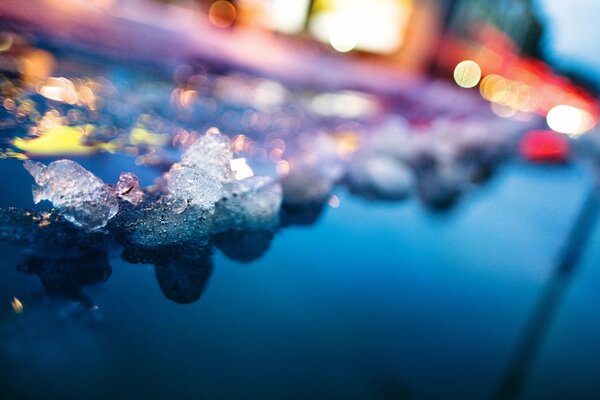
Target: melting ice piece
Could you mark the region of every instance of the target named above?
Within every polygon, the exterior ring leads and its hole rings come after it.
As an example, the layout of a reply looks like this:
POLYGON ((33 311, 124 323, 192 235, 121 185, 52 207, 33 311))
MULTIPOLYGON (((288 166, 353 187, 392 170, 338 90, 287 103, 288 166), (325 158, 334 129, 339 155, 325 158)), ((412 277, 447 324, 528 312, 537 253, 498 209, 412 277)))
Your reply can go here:
POLYGON ((166 186, 175 208, 179 212, 183 211, 187 206, 193 206, 212 211, 214 207, 214 203, 222 197, 223 185, 232 181, 230 162, 232 155, 230 142, 227 137, 218 133, 207 133, 196 141, 185 151, 180 162, 173 165, 165 175, 166 186))
POLYGON ((202 245, 208 241, 210 225, 210 212, 194 207, 188 207, 179 213, 175 211, 172 204, 165 199, 161 199, 144 203, 137 207, 126 207, 117 218, 117 225, 132 244, 146 248, 153 248, 165 246, 197 244, 202 245))
POLYGON ((360 154, 355 157, 348 170, 347 177, 348 183, 352 191, 367 198, 391 200, 399 200, 408 196, 413 189, 415 184, 415 178, 413 173, 409 166, 401 161, 395 158, 382 153, 370 152, 366 154, 360 154))
POLYGON ((334 185, 345 173, 346 165, 339 148, 338 142, 332 137, 326 134, 318 134, 314 136, 304 136, 299 143, 301 150, 296 154, 291 155, 287 160, 289 168, 286 175, 282 176, 281 181, 286 205, 305 205, 325 202, 330 196, 334 185))
POLYGON ((136 175, 128 172, 126 173, 121 173, 118 181, 115 188, 117 193, 118 197, 136 206, 143 202, 144 197, 144 193, 140 186, 139 180, 136 175))
POLYGON ((268 176, 254 176, 239 181, 235 181, 225 187, 223 198, 217 203, 213 221, 212 232, 223 232, 228 230, 255 229, 268 229, 273 228, 277 225, 282 199, 282 190, 280 185, 268 176))
POLYGON ((75 162, 68 160, 60 160, 52 162, 47 166, 41 163, 28 160, 23 165, 34 178, 36 183, 32 190, 34 202, 38 203, 43 200, 49 200, 59 210, 66 220, 76 225, 91 230, 99 229, 105 226, 109 220, 117 214, 119 207, 114 191, 99 178, 75 162))

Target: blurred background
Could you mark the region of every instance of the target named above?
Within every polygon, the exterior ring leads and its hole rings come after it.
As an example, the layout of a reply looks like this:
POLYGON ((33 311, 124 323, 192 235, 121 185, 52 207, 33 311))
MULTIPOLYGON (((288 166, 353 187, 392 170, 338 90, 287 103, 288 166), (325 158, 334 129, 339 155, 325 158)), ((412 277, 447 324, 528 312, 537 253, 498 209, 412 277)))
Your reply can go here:
MULTIPOLYGON (((551 399, 600 397, 600 318, 598 233, 600 148, 598 92, 600 88, 599 2, 586 0, 5 0, 0 2, 0 186, 0 278, 0 386, 8 398, 97 399, 111 397, 239 399, 551 399), (133 172, 150 198, 160 192, 160 181, 187 148, 205 133, 224 133, 230 140, 235 181, 265 174, 281 185, 283 200, 275 227, 226 232, 206 240, 170 246, 142 246, 102 232, 87 236, 58 220, 48 203, 34 204, 25 161, 74 160, 110 185, 125 171, 133 172)), ((169 237, 165 228, 152 238, 169 237)))

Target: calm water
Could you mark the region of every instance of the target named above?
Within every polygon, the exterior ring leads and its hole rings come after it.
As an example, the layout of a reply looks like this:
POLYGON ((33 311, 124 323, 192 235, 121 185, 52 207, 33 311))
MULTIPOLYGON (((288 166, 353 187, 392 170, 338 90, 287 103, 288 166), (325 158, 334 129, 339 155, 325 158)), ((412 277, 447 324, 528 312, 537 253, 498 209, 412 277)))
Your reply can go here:
MULTIPOLYGON (((106 282, 84 287, 82 292, 96 308, 91 310, 76 301, 46 294, 37 276, 17 272, 16 265, 22 256, 20 250, 2 243, 0 267, 0 386, 6 399, 34 398, 91 399, 111 397, 221 399, 491 399, 503 377, 525 323, 552 272, 557 254, 592 182, 580 167, 543 168, 512 164, 505 167, 490 183, 467 196, 449 215, 431 216, 413 200, 400 203, 369 203, 340 191, 341 207, 326 209, 314 225, 290 227, 278 232, 264 256, 250 263, 236 263, 216 251, 213 258, 214 268, 200 299, 192 304, 176 304, 161 293, 152 265, 124 263, 118 250, 110 253, 112 274, 106 282), (14 295, 24 303, 23 313, 16 316, 10 305, 14 295)), ((600 373, 600 269, 600 233, 595 230, 549 329, 543 335, 523 392, 523 398, 598 398, 600 373)), ((0 161, 2 186, 1 206, 31 207, 30 179, 18 161, 0 161)), ((114 182, 121 170, 132 170, 149 184, 153 173, 128 164, 127 158, 77 160, 107 181, 114 182)))

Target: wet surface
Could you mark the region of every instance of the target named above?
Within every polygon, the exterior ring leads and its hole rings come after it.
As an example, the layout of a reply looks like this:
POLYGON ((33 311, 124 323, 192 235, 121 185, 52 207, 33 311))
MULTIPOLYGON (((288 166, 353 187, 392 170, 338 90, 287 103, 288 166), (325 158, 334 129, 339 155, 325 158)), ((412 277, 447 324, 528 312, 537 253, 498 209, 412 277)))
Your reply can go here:
MULTIPOLYGON (((2 376, 4 390, 22 397, 102 398, 116 394, 157 398, 167 396, 217 398, 490 398, 499 384, 523 327, 551 271, 559 250, 590 183, 580 167, 544 168, 515 165, 503 168, 499 177, 446 216, 430 216, 412 199, 405 203, 369 203, 339 191, 340 208, 327 207, 317 222, 309 226, 286 228, 279 232, 263 256, 248 263, 229 259, 217 248, 210 263, 207 254, 162 253, 156 265, 124 263, 119 249, 110 250, 110 256, 84 255, 84 260, 94 260, 88 272, 75 254, 66 262, 43 261, 37 253, 24 258, 19 249, 4 245, 2 267, 2 357, 9 362, 2 376), (9 306, 14 295, 23 303, 23 312, 17 315, 9 306)), ((527 389, 532 397, 557 398, 575 386, 586 396, 593 387, 595 355, 594 314, 589 308, 594 301, 593 269, 598 260, 596 230, 581 267, 541 347, 541 358, 534 363, 527 389), (578 344, 580 334, 588 351, 564 358, 559 354, 578 344), (585 363, 586 374, 570 375, 566 371, 585 363), (564 371, 561 381, 554 380, 551 392, 545 383, 559 371, 564 371)))

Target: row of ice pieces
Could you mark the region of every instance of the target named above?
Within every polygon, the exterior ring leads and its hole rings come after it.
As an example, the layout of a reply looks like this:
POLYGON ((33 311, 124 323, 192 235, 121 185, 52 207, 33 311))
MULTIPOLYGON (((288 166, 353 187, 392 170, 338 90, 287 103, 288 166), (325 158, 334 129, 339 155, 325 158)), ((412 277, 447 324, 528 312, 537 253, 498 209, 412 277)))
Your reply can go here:
POLYGON ((106 228, 126 236, 131 243, 147 247, 170 245, 202 240, 213 234, 230 230, 257 229, 269 229, 277 226, 282 197, 281 186, 271 178, 264 176, 253 176, 240 180, 234 178, 231 163, 233 156, 229 139, 219 133, 207 133, 190 146, 182 156, 181 161, 172 165, 169 171, 159 178, 156 191, 152 193, 145 192, 140 186, 138 178, 130 173, 122 173, 116 185, 109 185, 74 161, 68 160, 58 160, 47 165, 27 160, 24 165, 34 178, 33 196, 36 203, 46 199, 54 205, 65 219, 82 228, 91 231, 106 228))
POLYGON ((325 202, 330 197, 335 184, 347 185, 351 192, 369 199, 390 200, 400 200, 416 194, 425 206, 434 209, 442 209, 451 206, 461 194, 489 177, 496 166, 510 154, 519 135, 524 129, 524 124, 512 121, 488 118, 455 120, 439 119, 426 128, 417 130, 401 118, 389 118, 377 128, 360 138, 356 150, 348 153, 345 145, 333 136, 321 134, 306 140, 299 138, 299 151, 287 157, 288 172, 281 180, 285 202, 298 205, 325 202))

